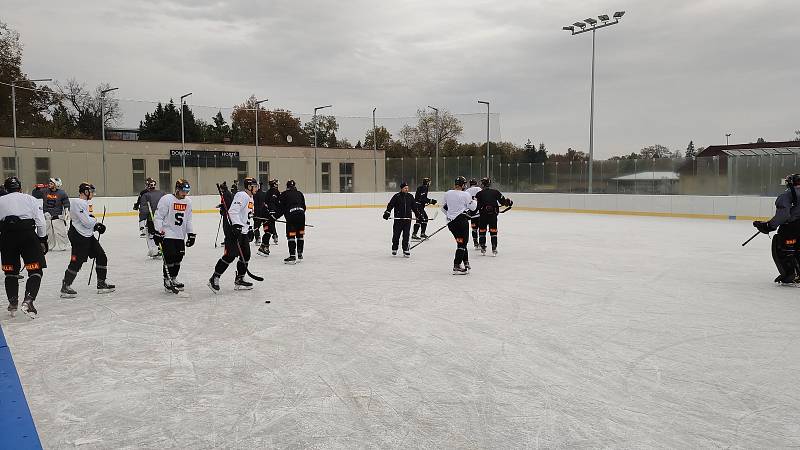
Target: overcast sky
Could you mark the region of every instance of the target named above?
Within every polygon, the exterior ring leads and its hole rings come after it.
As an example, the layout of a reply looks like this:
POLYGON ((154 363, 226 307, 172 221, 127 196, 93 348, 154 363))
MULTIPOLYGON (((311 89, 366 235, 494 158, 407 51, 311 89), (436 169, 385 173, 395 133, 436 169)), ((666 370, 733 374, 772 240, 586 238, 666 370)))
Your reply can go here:
MULTIPOLYGON (((20 32, 24 46, 23 70, 32 77, 75 78, 93 86, 102 81, 120 87, 120 98, 165 100, 192 91, 191 104, 231 106, 253 94, 270 99, 269 105, 309 114, 315 105, 334 104, 334 115, 368 117, 375 106, 379 116, 412 116, 417 108, 432 104, 460 114, 486 111, 476 100, 489 100, 500 120, 493 120, 492 137, 523 144, 529 139, 545 142, 550 151, 562 152, 569 147, 588 151, 589 90, 592 34, 572 36, 560 28, 574 21, 625 9, 622 23, 597 32, 595 155, 600 158, 658 144, 683 150, 691 138, 698 147, 722 143, 726 132, 733 133, 732 142, 750 142, 761 136, 769 140, 789 140, 800 126, 800 54, 800 0, 570 0, 507 0, 344 1, 325 0, 263 1, 132 1, 110 0, 54 1, 4 0, 1 19, 20 32)), ((468 138, 478 140, 486 131, 479 115, 465 120, 468 138)))

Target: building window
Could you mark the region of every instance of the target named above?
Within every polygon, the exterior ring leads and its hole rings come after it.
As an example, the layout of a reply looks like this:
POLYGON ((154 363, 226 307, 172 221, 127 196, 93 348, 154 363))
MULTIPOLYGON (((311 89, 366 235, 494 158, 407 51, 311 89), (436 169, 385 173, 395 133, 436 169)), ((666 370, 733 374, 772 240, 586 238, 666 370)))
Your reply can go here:
POLYGON ((352 193, 354 184, 353 176, 354 168, 354 163, 339 163, 339 172, 340 192, 345 193, 352 193))
POLYGON ((322 183, 321 190, 323 192, 331 192, 331 163, 322 162, 321 165, 321 185, 322 183))
POLYGON ((145 183, 145 159, 132 159, 132 176, 133 182, 132 193, 138 193, 144 187, 145 183))
POLYGON ((260 185, 267 185, 269 180, 269 161, 259 161, 259 170, 258 179, 260 185))
POLYGON ((171 192, 171 167, 169 159, 159 159, 159 179, 158 181, 159 185, 159 189, 167 192, 171 192))
POLYGON ((248 176, 248 166, 247 161, 239 161, 237 165, 237 179, 241 183, 236 184, 241 184, 242 181, 248 176))
POLYGON ((16 161, 14 157, 2 157, 2 166, 4 180, 5 179, 16 175, 16 161))
POLYGON ((35 178, 37 183, 48 183, 50 176, 50 159, 46 157, 34 157, 35 163, 35 178))

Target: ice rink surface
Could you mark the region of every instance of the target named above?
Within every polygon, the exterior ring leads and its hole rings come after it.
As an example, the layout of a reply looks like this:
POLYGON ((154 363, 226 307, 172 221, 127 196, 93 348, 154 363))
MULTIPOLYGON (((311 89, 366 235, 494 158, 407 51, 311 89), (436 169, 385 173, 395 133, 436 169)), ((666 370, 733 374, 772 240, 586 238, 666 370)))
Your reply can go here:
MULTIPOLYGON (((162 292, 160 261, 148 260, 133 217, 107 218, 108 231, 101 240, 110 258, 109 280, 118 285, 117 293, 103 297, 87 287, 88 263, 74 285, 80 297, 64 301, 57 296, 68 254, 51 252, 38 304, 39 319, 1 319, 41 438, 46 448, 368 448, 703 447, 766 448, 800 446, 800 289, 776 287, 767 237, 760 236, 743 249, 740 245, 754 231, 748 222, 523 212, 513 210, 500 217, 500 254, 497 258, 470 253, 473 270, 469 276, 451 276, 454 242, 446 229, 413 251, 412 259, 389 255, 390 223, 382 221, 378 209, 310 210, 304 263, 284 266, 285 237, 269 259, 254 255, 251 270, 268 278, 251 292, 233 292, 233 267, 223 277, 221 295, 214 295, 205 284, 221 251, 213 245, 219 215, 196 215, 199 243, 189 250, 180 278, 187 284, 188 299, 162 292)), ((431 228, 444 224, 441 213, 431 228)))

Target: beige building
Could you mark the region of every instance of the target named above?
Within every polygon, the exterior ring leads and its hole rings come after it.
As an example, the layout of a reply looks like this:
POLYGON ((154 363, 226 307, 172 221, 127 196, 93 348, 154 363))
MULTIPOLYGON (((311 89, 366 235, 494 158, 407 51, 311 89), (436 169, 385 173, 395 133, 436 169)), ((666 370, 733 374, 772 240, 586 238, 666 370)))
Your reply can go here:
POLYGON ((136 194, 142 190, 147 176, 157 180, 161 189, 171 191, 176 180, 183 176, 193 185, 193 195, 216 193, 215 183, 242 179, 246 176, 256 176, 262 181, 277 177, 283 186, 286 180, 294 178, 299 189, 305 192, 372 192, 384 190, 385 168, 383 151, 377 151, 377 158, 373 158, 373 151, 366 149, 336 149, 318 148, 317 153, 318 168, 315 189, 314 152, 313 147, 277 147, 259 146, 257 164, 254 146, 217 144, 186 144, 185 159, 181 155, 181 144, 177 142, 160 142, 107 140, 105 144, 108 187, 104 189, 101 141, 76 139, 18 138, 19 174, 15 164, 13 138, 0 138, 0 167, 4 178, 17 174, 21 178, 25 190, 30 191, 35 182, 45 182, 51 177, 61 177, 66 192, 73 194, 81 182, 88 180, 96 186, 98 195, 121 196, 136 194))

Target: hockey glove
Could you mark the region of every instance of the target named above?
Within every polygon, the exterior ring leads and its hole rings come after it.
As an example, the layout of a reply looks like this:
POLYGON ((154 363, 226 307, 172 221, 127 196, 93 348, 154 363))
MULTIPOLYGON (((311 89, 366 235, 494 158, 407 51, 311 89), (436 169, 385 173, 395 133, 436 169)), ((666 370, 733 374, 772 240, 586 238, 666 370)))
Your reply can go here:
POLYGON ((98 222, 98 223, 95 224, 93 229, 99 233, 100 234, 104 234, 106 230, 106 226, 103 224, 98 222))
POLYGON ((513 202, 512 200, 507 198, 505 202, 505 206, 509 207, 513 206, 513 202))
POLYGON ((133 210, 137 210, 139 209, 139 205, 138 203, 134 203, 133 208, 133 210))
POLYGON ((162 246, 164 239, 164 235, 161 233, 153 233, 152 236, 153 242, 158 246, 162 246))
POLYGON ((251 230, 249 231, 248 232, 246 236, 248 242, 253 242, 255 238, 255 235, 253 230, 251 230))
POLYGON ((185 245, 187 246, 185 247, 192 247, 195 243, 196 238, 196 234, 192 233, 188 233, 188 238, 185 245))
POLYGON ((47 253, 49 249, 47 236, 43 236, 45 237, 40 237, 39 239, 43 254, 47 254, 47 253))
POLYGON ((770 226, 769 222, 758 221, 754 221, 753 226, 757 228, 759 232, 766 234, 767 234, 775 230, 770 226))
POLYGON ((231 231, 232 235, 234 238, 238 238, 242 233, 242 229, 243 229, 242 225, 238 224, 235 224, 231 226, 231 231))
POLYGON ((437 204, 437 200, 435 199, 431 199, 430 202, 430 204, 435 205, 437 204))
POLYGON ((390 216, 390 211, 385 211, 383 214, 383 218, 384 220, 388 220, 390 216))

